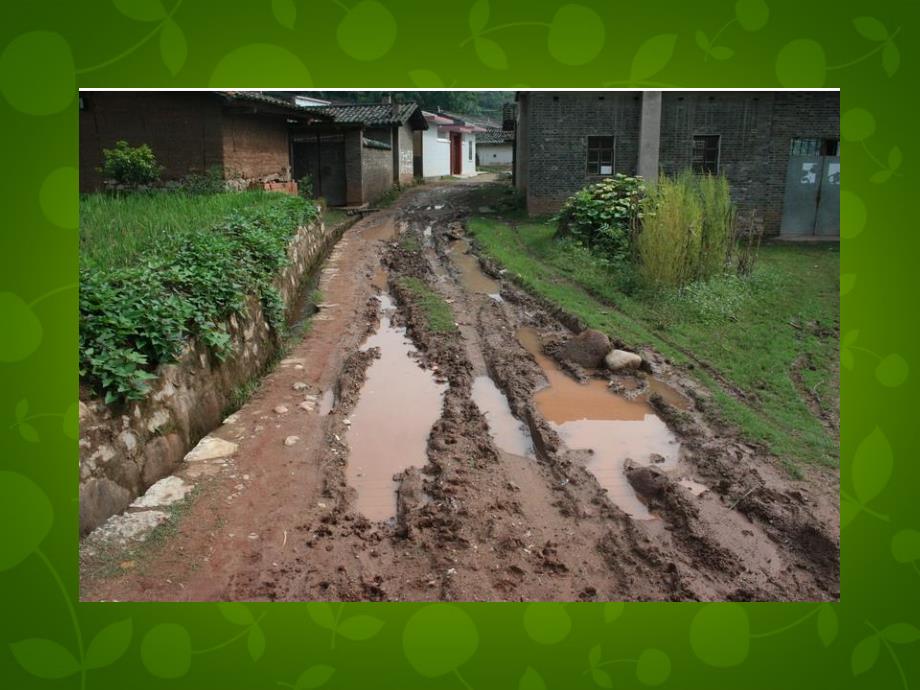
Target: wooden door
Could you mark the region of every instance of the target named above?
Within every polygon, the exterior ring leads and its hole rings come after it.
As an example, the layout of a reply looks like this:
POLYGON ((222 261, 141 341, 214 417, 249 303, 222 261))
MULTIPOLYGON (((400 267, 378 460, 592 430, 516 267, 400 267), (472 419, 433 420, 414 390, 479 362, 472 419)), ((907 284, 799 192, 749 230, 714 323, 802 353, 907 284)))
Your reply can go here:
POLYGON ((450 153, 450 170, 452 175, 460 175, 462 168, 462 138, 460 134, 453 131, 450 135, 451 144, 450 153))

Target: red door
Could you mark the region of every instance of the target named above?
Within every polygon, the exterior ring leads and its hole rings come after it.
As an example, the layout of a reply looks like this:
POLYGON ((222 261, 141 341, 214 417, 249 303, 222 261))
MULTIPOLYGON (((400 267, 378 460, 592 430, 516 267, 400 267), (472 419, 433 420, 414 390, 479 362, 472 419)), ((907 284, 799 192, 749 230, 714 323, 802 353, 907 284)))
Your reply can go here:
POLYGON ((450 135, 451 142, 450 155, 450 170, 452 175, 461 175, 462 155, 462 139, 460 134, 453 131, 450 135))

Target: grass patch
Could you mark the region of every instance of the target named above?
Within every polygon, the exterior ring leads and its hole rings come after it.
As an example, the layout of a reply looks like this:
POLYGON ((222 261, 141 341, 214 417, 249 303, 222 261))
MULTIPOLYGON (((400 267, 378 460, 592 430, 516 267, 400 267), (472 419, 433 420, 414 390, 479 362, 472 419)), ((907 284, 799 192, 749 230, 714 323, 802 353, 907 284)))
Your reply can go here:
POLYGON ((748 279, 725 274, 680 288, 651 290, 642 288, 630 270, 598 258, 576 244, 555 240, 553 226, 529 223, 513 227, 495 219, 475 218, 468 227, 487 254, 510 270, 524 286, 583 318, 590 325, 622 339, 632 347, 651 346, 676 363, 695 362, 694 376, 711 391, 720 416, 740 429, 751 440, 764 442, 792 468, 802 461, 837 465, 838 441, 814 415, 796 387, 791 372, 794 361, 803 356, 814 369, 804 368, 803 379, 829 410, 839 394, 837 375, 839 316, 839 247, 822 245, 764 245, 756 267, 748 279), (746 400, 731 393, 731 388, 744 392, 746 400))
POLYGON ((323 212, 323 221, 327 228, 330 228, 339 225, 349 219, 349 217, 342 209, 327 207, 323 212))
POLYGON ((400 285, 410 294, 413 304, 421 309, 426 317, 426 323, 429 331, 435 333, 453 333, 458 331, 450 306, 423 281, 414 277, 404 277, 399 280, 400 285))
POLYGON ((416 233, 404 233, 399 239, 399 246, 405 251, 410 252, 421 251, 421 243, 416 233))
POLYGON ((209 195, 191 194, 178 191, 155 191, 148 193, 115 195, 105 194, 83 195, 80 200, 80 251, 81 265, 103 268, 123 268, 135 264, 151 251, 162 252, 166 247, 176 246, 188 235, 203 232, 232 213, 245 209, 270 206, 278 195, 260 191, 230 192, 209 195))

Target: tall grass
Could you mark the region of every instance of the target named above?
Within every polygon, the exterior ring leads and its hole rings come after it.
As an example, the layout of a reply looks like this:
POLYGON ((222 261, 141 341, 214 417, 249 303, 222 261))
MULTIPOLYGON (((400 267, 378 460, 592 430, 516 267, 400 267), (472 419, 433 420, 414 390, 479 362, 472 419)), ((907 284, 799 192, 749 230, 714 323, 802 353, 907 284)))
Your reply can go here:
POLYGON ((681 178, 674 179, 662 176, 648 198, 649 209, 644 216, 642 229, 638 237, 638 250, 641 274, 649 284, 661 286, 678 286, 692 279, 699 256, 703 222, 703 210, 694 185, 681 178))
POLYGON ((190 233, 209 228, 226 218, 231 212, 266 205, 272 198, 272 194, 260 191, 228 192, 209 195, 190 194, 179 191, 156 191, 127 195, 93 194, 82 196, 80 202, 80 256, 84 266, 95 266, 101 268, 119 268, 131 266, 155 248, 173 246, 190 233))
POLYGON ((641 274, 650 285, 673 287, 711 277, 724 271, 731 255, 734 242, 734 208, 730 198, 728 182, 724 177, 698 176, 688 171, 673 177, 662 176, 647 198, 642 230, 636 239, 641 274))
POLYGON ((704 175, 692 177, 697 186, 702 210, 702 223, 697 272, 700 278, 710 277, 723 271, 730 256, 734 237, 733 227, 735 214, 727 179, 723 176, 704 175))

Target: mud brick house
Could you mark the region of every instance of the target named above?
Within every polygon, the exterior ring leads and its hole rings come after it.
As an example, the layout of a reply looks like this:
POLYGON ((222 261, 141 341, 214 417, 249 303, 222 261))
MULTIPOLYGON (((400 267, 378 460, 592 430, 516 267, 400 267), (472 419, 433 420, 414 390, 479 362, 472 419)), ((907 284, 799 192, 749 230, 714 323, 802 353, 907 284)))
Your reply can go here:
POLYGON ((515 129, 515 186, 525 194, 528 211, 534 215, 556 211, 567 197, 583 186, 618 172, 655 179, 660 172, 671 175, 688 168, 699 172, 724 174, 730 183, 734 199, 740 210, 755 209, 767 235, 839 238, 839 93, 834 91, 743 91, 723 92, 644 91, 518 92, 515 119, 510 123, 515 129))
POLYGON ((327 121, 317 121, 292 129, 294 175, 296 180, 308 174, 312 180, 315 194, 323 198, 331 205, 360 205, 376 201, 395 185, 411 183, 415 176, 415 132, 427 129, 428 125, 418 105, 414 103, 382 103, 378 104, 337 104, 306 107, 302 110, 320 114, 327 121))
POLYGON ((176 180, 192 172, 202 173, 216 166, 223 169, 225 178, 239 187, 261 186, 291 190, 292 153, 289 132, 293 126, 330 121, 331 116, 256 92, 216 92, 93 91, 80 93, 80 192, 98 191, 103 188, 103 178, 98 169, 102 163, 102 149, 113 147, 117 140, 126 140, 131 145, 149 144, 163 168, 162 179, 176 180))

